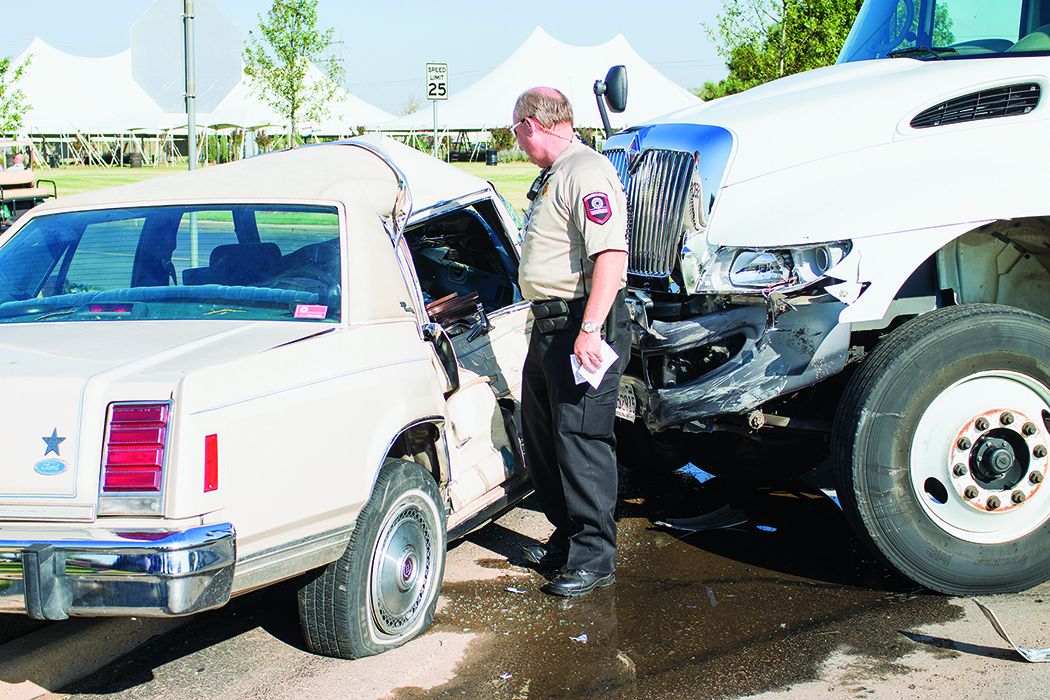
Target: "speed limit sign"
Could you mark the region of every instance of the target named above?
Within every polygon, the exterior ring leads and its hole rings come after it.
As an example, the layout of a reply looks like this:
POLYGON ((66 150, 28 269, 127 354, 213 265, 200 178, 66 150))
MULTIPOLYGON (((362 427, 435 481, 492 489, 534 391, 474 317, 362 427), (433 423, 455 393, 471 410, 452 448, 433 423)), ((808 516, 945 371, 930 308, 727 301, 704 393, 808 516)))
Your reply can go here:
POLYGON ((427 63, 426 68, 427 77, 426 80, 426 95, 429 100, 448 100, 448 71, 447 64, 443 63, 427 63))

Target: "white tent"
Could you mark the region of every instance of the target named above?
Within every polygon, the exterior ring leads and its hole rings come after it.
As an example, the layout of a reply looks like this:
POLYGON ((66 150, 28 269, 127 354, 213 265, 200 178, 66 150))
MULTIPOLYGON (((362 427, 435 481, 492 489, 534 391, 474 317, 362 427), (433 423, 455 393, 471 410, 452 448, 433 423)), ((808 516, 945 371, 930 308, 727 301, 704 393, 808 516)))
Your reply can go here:
MULTIPOLYGON (((163 132, 186 125, 186 115, 164 113, 132 77, 130 49, 113 56, 97 58, 78 57, 55 49, 37 37, 12 65, 20 65, 30 53, 33 60, 19 84, 30 107, 23 121, 25 131, 30 134, 118 134, 133 131, 163 132)), ((250 93, 246 79, 242 79, 212 113, 198 113, 195 120, 200 126, 253 128, 270 125, 280 128, 287 121, 250 93)), ((370 129, 394 116, 338 89, 339 96, 345 99, 332 102, 332 116, 328 122, 310 129, 316 135, 342 135, 359 125, 370 129)))
MULTIPOLYGON (((517 98, 525 89, 541 85, 557 88, 568 97, 574 109, 575 126, 601 128, 602 123, 593 91, 595 81, 603 78, 613 65, 626 65, 629 84, 629 97, 626 112, 609 114, 613 127, 623 127, 701 103, 699 99, 658 72, 637 54, 621 33, 607 43, 592 47, 571 46, 553 38, 538 26, 531 36, 506 60, 487 75, 468 87, 458 90, 453 82, 449 87, 451 98, 437 103, 439 131, 468 131, 510 126, 512 109, 517 98)), ((428 104, 418 111, 382 124, 382 131, 422 131, 434 129, 433 105, 428 104)))

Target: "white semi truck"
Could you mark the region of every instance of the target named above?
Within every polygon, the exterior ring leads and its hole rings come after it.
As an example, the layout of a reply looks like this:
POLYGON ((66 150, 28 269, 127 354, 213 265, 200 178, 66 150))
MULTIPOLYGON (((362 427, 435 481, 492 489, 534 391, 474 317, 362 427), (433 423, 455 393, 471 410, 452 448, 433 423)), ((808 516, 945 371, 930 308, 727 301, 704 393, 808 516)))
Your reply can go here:
MULTIPOLYGON (((924 586, 957 595, 1025 590, 1050 577, 1050 368, 1050 106, 1041 97, 1050 87, 1050 0, 866 0, 835 65, 792 76, 616 133, 603 146, 625 184, 630 212, 629 284, 635 334, 632 361, 621 387, 621 412, 629 439, 649 441, 651 457, 670 444, 705 469, 729 476, 760 468, 766 476, 795 473, 830 456, 843 509, 862 540, 889 565, 924 586)), ((625 93, 627 85, 611 72, 605 99, 625 93)))

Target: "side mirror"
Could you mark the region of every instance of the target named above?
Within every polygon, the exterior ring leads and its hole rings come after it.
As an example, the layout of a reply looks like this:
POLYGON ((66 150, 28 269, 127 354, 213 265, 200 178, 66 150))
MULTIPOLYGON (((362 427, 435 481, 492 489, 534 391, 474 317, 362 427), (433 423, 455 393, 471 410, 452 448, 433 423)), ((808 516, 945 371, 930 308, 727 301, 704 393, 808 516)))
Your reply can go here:
POLYGON ((604 81, 600 80, 596 81, 593 88, 598 104, 599 111, 602 118, 606 138, 612 137, 613 132, 609 120, 605 105, 608 104, 608 109, 616 113, 621 113, 626 109, 627 101, 627 77, 625 65, 618 65, 609 69, 604 81))
POLYGON ((460 377, 458 371, 458 363, 453 345, 446 331, 440 324, 428 323, 422 326, 424 338, 427 342, 431 343, 434 348, 446 378, 446 390, 444 394, 446 400, 460 388, 460 377))

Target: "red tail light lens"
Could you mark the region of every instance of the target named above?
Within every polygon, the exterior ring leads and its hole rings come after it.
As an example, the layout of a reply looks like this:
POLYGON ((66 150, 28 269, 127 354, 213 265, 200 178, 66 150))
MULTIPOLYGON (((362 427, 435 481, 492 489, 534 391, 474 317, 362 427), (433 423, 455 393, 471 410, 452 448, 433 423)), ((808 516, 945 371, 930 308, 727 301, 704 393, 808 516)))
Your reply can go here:
POLYGON ((161 491, 167 431, 170 409, 169 403, 154 404, 115 404, 111 407, 103 473, 102 493, 131 492, 150 492, 157 493, 161 491))

